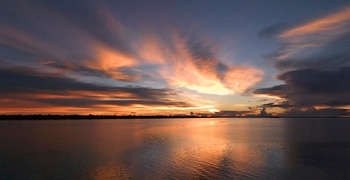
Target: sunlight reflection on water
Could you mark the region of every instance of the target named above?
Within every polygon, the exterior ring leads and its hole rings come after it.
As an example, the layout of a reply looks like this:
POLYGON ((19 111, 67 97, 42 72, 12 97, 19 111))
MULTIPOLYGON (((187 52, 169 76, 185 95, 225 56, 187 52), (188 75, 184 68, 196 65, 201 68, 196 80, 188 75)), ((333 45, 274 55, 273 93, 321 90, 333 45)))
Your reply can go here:
POLYGON ((350 135, 347 131, 350 127, 349 121, 344 119, 325 119, 321 120, 313 119, 229 119, 220 118, 216 119, 149 119, 127 120, 31 121, 1 121, 0 170, 0 179, 119 179, 157 179, 161 178, 172 179, 261 179, 310 178, 325 179, 333 177, 344 178, 350 177, 347 169, 350 164, 350 135))

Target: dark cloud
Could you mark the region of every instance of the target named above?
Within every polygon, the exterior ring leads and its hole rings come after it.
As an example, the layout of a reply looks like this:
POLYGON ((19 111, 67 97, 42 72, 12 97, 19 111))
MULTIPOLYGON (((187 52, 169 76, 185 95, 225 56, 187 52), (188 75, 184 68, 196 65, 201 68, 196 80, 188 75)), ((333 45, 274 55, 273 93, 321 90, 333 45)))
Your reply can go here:
POLYGON ((258 36, 264 38, 273 38, 290 27, 291 26, 285 23, 278 23, 273 25, 272 25, 268 27, 264 28, 258 32, 258 36))
POLYGON ((350 111, 347 109, 342 109, 336 108, 338 109, 333 108, 317 109, 310 107, 308 108, 292 108, 284 113, 284 116, 293 117, 333 117, 338 116, 336 117, 343 116, 345 117, 350 115, 350 111))
MULTIPOLYGON (((328 70, 330 69, 334 69, 346 66, 350 66, 350 33, 342 35, 339 37, 327 43, 321 47, 316 53, 306 56, 296 57, 292 56, 282 60, 276 61, 276 67, 284 71, 289 70, 302 69, 309 68, 320 69, 324 69, 328 70)), ((297 47, 297 44, 284 44, 280 49, 270 56, 271 58, 275 58, 284 53, 288 49, 292 47, 297 47)))
POLYGON ((262 99, 260 100, 256 101, 258 102, 265 102, 270 100, 268 99, 262 99))
POLYGON ((68 3, 65 1, 46 1, 40 0, 40 4, 42 4, 50 9, 54 10, 59 13, 69 17, 69 20, 73 23, 78 25, 82 29, 83 29, 89 33, 89 35, 98 39, 109 46, 127 54, 133 54, 130 46, 125 40, 121 32, 123 28, 116 16, 108 7, 108 4, 102 1, 93 1, 89 0, 82 3, 78 0, 73 0, 68 3))
MULTIPOLYGON (((142 73, 142 67, 122 67, 117 69, 114 71, 118 73, 117 78, 118 76, 118 80, 128 82, 140 82, 140 81, 148 79, 152 79, 152 77, 145 73, 142 73)), ((152 67, 148 67, 146 68, 150 68, 152 67)))
POLYGON ((187 49, 192 57, 193 61, 197 68, 203 72, 207 72, 215 74, 216 76, 222 80, 223 80, 226 74, 227 74, 231 67, 228 65, 222 62, 220 62, 218 57, 217 56, 217 52, 215 44, 208 40, 203 40, 206 38, 202 38, 198 37, 200 35, 192 35, 192 34, 187 37, 186 38, 187 42, 186 40, 187 49))
POLYGON ((260 106, 261 107, 269 108, 273 107, 277 107, 281 108, 286 109, 293 107, 294 106, 290 105, 288 101, 285 101, 281 102, 277 102, 267 103, 260 106))
MULTIPOLYGON (((267 103, 260 106, 260 107, 267 108, 281 108, 286 110, 283 114, 279 114, 282 116, 291 117, 336 117, 343 116, 345 117, 350 115, 350 111, 349 109, 341 108, 328 108, 316 109, 315 107, 302 105, 302 106, 295 105, 291 105, 288 101, 282 101, 284 102, 267 103)), ((349 101, 345 102, 337 102, 333 104, 328 104, 326 105, 337 107, 335 106, 344 105, 349 105, 350 103, 349 101)))
POLYGON ((348 16, 349 8, 345 8, 326 16, 324 16, 309 22, 303 22, 298 25, 286 24, 275 24, 260 31, 259 36, 262 36, 271 38, 275 38, 279 40, 279 47, 273 52, 266 56, 269 59, 274 61, 277 68, 284 72, 288 71, 306 69, 329 70, 335 70, 343 67, 350 66, 350 17, 348 16))
POLYGON ((200 40, 203 38, 196 38, 189 36, 191 37, 186 37, 187 42, 186 40, 187 49, 192 57, 194 63, 197 67, 199 69, 203 71, 216 71, 215 67, 219 67, 221 71, 225 70, 225 68, 227 68, 223 63, 219 63, 214 50, 214 46, 211 42, 200 40))
POLYGON ((175 33, 180 36, 180 41, 184 41, 186 50, 193 57, 194 63, 200 71, 215 73, 223 77, 229 67, 219 62, 216 56, 213 43, 199 35, 200 29, 193 32, 189 26, 178 26, 171 16, 170 9, 174 9, 172 3, 161 1, 154 1, 150 3, 144 3, 139 6, 135 6, 135 2, 85 1, 71 0, 73 1, 35 0, 30 2, 19 0, 13 1, 5 0, 0 2, 0 59, 14 65, 14 61, 25 66, 29 63, 32 67, 39 66, 38 59, 46 59, 51 62, 44 65, 56 71, 72 72, 78 74, 106 78, 118 81, 133 83, 152 80, 159 82, 159 77, 153 79, 147 74, 154 69, 145 66, 137 46, 144 43, 152 49, 152 40, 146 40, 152 35, 162 40, 160 52, 148 52, 152 54, 166 54, 161 60, 171 61, 169 57, 174 57, 178 55, 178 42, 174 42, 175 33), (167 13, 159 13, 165 11, 167 13))
MULTIPOLYGON (((134 86, 120 87, 101 86, 76 81, 70 78, 59 75, 40 73, 30 69, 21 67, 15 68, 0 68, 0 81, 1 87, 0 92, 3 99, 16 99, 21 98, 21 101, 39 102, 51 105, 61 106, 82 107, 88 107, 96 105, 112 105, 125 106, 139 104, 150 106, 154 105, 184 107, 193 107, 190 103, 172 100, 172 97, 176 96, 177 92, 171 89, 159 89, 134 86), (102 97, 98 97, 102 95, 108 97, 105 101, 102 97), (49 95, 54 95, 54 97, 47 96, 49 95)), ((7 105, 1 105, 5 108, 7 105)))
POLYGON ((287 89, 286 86, 287 85, 282 84, 284 85, 279 85, 267 88, 263 88, 255 90, 254 93, 257 94, 261 94, 276 95, 283 95, 285 94, 287 89))
POLYGON ((262 37, 275 38, 281 42, 277 50, 266 57, 274 62, 276 67, 281 70, 281 74, 276 77, 285 83, 283 84, 267 88, 263 88, 255 90, 255 94, 262 94, 275 96, 283 98, 285 102, 279 102, 263 104, 262 106, 271 108, 278 107, 286 109, 285 115, 292 116, 344 116, 349 115, 349 109, 343 109, 350 105, 350 65, 350 35, 348 9, 344 9, 329 15, 294 27, 287 25, 282 25, 278 24, 263 29, 258 35, 262 37), (339 20, 337 16, 342 16, 343 18, 339 20), (319 22, 327 22, 330 24, 324 23, 319 22))
POLYGON ((225 110, 227 111, 223 110, 225 111, 216 112, 215 115, 220 116, 243 116, 249 114, 254 114, 254 112, 252 111, 231 111, 225 110))
POLYGON ((189 36, 191 37, 187 37, 186 45, 188 46, 188 50, 189 50, 194 59, 201 60, 213 60, 216 58, 215 55, 213 48, 213 44, 209 42, 199 41, 203 38, 196 38, 189 36))
POLYGON ((107 105, 126 106, 135 105, 140 104, 150 106, 166 106, 187 107, 192 107, 189 103, 177 101, 161 100, 136 100, 138 99, 132 100, 133 99, 127 100, 107 100, 91 99, 84 97, 80 97, 82 98, 56 98, 44 99, 36 98, 38 99, 30 98, 25 99, 28 101, 34 102, 38 102, 55 106, 76 107, 92 107, 100 105, 107 105))
POLYGON ((286 116, 303 117, 307 116, 311 117, 332 116, 350 116, 350 110, 348 109, 340 108, 342 107, 350 105, 350 67, 345 67, 334 71, 326 71, 309 69, 286 72, 278 76, 278 79, 283 80, 286 84, 275 86, 268 88, 258 89, 254 92, 257 94, 264 94, 276 96, 286 99, 286 101, 282 102, 271 103, 263 104, 262 107, 273 108, 279 107, 284 109, 287 111, 282 115, 286 116), (316 106, 333 107, 333 108, 314 109, 316 106))
MULTIPOLYGON (((4 14, 3 21, 17 29, 23 29, 28 33, 40 39, 44 39, 49 42, 53 42, 62 46, 70 47, 75 52, 79 48, 68 42, 82 38, 87 35, 90 38, 95 38, 109 46, 127 54, 132 54, 129 45, 124 40, 123 35, 120 30, 121 25, 118 25, 117 19, 110 9, 108 9, 108 3, 101 1, 92 1, 88 0, 83 3, 77 0, 67 1, 35 0, 30 2, 24 1, 9 1, 5 0, 1 3, 4 11, 0 14, 4 14), (25 12, 23 16, 19 12, 25 12), (57 36, 53 36, 54 33, 57 36)), ((84 46, 81 40, 73 42, 84 46)))
POLYGON ((350 99, 350 67, 346 67, 333 71, 327 71, 310 69, 291 71, 282 74, 277 77, 280 80, 284 81, 287 84, 275 86, 268 88, 258 89, 254 92, 257 94, 266 94, 276 96, 287 99, 291 105, 300 107, 305 106, 321 105, 338 106, 349 105, 347 99, 350 99))
POLYGON ((219 74, 222 76, 224 76, 224 74, 226 74, 229 69, 229 67, 223 63, 218 63, 216 66, 216 70, 218 73, 219 74))
POLYGON ((99 61, 107 58, 102 53, 107 54, 109 60, 119 62, 123 61, 123 56, 133 60, 135 53, 131 46, 130 42, 126 40, 126 35, 122 25, 105 2, 90 1, 82 3, 81 1, 45 1, 39 0, 30 2, 22 1, 6 1, 0 1, 0 58, 12 65, 15 61, 19 64, 31 64, 31 66, 38 66, 37 59, 47 59, 53 62, 49 66, 60 70, 64 70, 68 72, 87 73, 94 76, 111 78, 116 80, 133 82, 140 76, 128 73, 124 75, 124 71, 117 68, 115 69, 106 70, 98 66, 99 61))
POLYGON ((27 89, 28 90, 41 90, 54 91, 77 90, 84 90, 97 91, 101 91, 105 89, 105 87, 96 86, 75 81, 69 78, 63 77, 59 74, 55 75, 54 74, 40 73, 28 68, 20 67, 15 68, 7 69, 0 69, 0 83, 2 87, 1 91, 4 93, 8 92, 9 93, 13 92, 14 89, 18 91, 27 89))

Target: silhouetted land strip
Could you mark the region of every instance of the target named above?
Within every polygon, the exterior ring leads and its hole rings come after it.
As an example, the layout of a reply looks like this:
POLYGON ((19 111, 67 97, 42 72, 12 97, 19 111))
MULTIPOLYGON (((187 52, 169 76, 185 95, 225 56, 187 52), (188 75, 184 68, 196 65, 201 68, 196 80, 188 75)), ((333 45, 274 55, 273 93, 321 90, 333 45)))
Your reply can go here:
POLYGON ((111 115, 44 115, 39 114, 35 115, 0 115, 0 120, 73 120, 71 119, 77 120, 96 119, 130 119, 149 118, 187 118, 192 116, 164 116, 160 115, 156 116, 143 116, 127 115, 123 116, 111 115))
MULTIPOLYGON (((32 115, 0 115, 0 120, 75 120, 104 119, 145 119, 166 118, 281 118, 277 116, 257 116, 259 115, 253 116, 217 116, 213 115, 201 116, 179 115, 173 115, 169 116, 163 115, 153 115, 145 116, 127 115, 123 116, 111 115, 49 115, 36 114, 32 115)), ((282 117, 285 118, 347 118, 345 117, 326 116, 318 117, 300 117, 294 116, 296 117, 282 117)))

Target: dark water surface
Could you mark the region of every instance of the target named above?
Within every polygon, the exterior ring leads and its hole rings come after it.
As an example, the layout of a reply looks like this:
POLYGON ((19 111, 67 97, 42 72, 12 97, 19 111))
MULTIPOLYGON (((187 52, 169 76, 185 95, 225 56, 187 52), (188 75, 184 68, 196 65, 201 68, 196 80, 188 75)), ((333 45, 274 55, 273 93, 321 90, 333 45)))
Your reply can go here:
POLYGON ((16 121, 0 121, 0 179, 350 179, 350 119, 269 119, 210 118, 206 119, 162 119, 102 120, 16 121))

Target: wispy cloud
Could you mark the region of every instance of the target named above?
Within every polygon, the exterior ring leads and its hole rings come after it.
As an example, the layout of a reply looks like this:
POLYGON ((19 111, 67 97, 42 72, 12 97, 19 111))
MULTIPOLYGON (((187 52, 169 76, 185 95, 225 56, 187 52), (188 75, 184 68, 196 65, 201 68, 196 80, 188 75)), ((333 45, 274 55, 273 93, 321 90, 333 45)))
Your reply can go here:
MULTIPOLYGON (((159 107, 195 108, 199 107, 191 103, 185 98, 181 96, 180 92, 170 89, 161 89, 142 87, 113 87, 89 84, 75 81, 74 79, 51 74, 41 73, 27 68, 19 67, 17 68, 0 68, 0 83, 2 87, 0 91, 2 95, 1 106, 3 107, 2 112, 13 112, 22 113, 18 110, 27 108, 32 110, 32 113, 38 112, 42 113, 49 112, 64 113, 66 108, 77 109, 87 113, 82 109, 90 109, 102 107, 108 107, 110 113, 117 113, 121 110, 128 112, 134 110, 137 106, 141 105, 148 109, 159 107), (6 104, 10 101, 12 105, 6 104)), ((154 110, 148 113, 156 113, 154 110)))
POLYGON ((295 27, 289 26, 277 27, 270 29, 265 29, 262 34, 270 34, 266 31, 273 32, 277 32, 273 36, 283 43, 277 50, 268 57, 274 61, 276 65, 282 72, 277 78, 285 83, 274 87, 258 89, 254 92, 260 94, 279 97, 287 101, 271 104, 265 107, 279 107, 289 109, 288 114, 301 114, 334 113, 338 112, 342 115, 349 111, 350 102, 346 100, 350 98, 350 85, 350 73, 350 60, 350 44, 348 40, 350 36, 350 8, 345 8, 326 16, 322 17, 295 27), (314 110, 315 107, 322 107, 329 110, 320 111, 320 109, 314 110), (334 108, 344 110, 330 110, 334 108))
POLYGON ((341 68, 336 71, 326 71, 320 70, 306 69, 286 72, 276 77, 283 82, 284 80, 285 84, 269 88, 259 89, 254 92, 260 94, 266 94, 283 98, 288 99, 289 103, 295 106, 301 107, 305 107, 317 105, 339 106, 343 106, 345 104, 350 104, 350 102, 346 99, 350 99, 350 67, 341 68))
MULTIPOLYGON (((90 75, 104 76, 118 81, 137 83, 142 83, 144 77, 152 77, 157 83, 160 79, 169 86, 187 88, 201 93, 220 94, 242 93, 253 86, 262 79, 263 72, 254 67, 232 64, 226 64, 218 58, 215 41, 209 41, 205 36, 198 36, 187 32, 186 28, 181 28, 175 25, 171 28, 154 29, 150 28, 146 30, 135 29, 125 26, 117 17, 109 7, 102 3, 93 4, 93 9, 89 8, 92 4, 76 4, 80 9, 79 16, 72 9, 65 9, 53 8, 51 4, 47 4, 43 2, 30 4, 20 1, 26 6, 19 6, 14 2, 6 2, 11 16, 16 16, 20 24, 12 24, 9 18, 4 18, 0 34, 0 43, 13 49, 15 53, 8 55, 13 58, 22 60, 16 62, 7 57, 2 58, 10 64, 22 65, 27 64, 39 71, 43 70, 56 72, 60 71, 66 75, 72 74, 71 72, 90 72, 90 75), (15 54, 29 54, 32 56, 19 57, 15 54), (45 17, 40 17, 37 12, 45 12, 45 17), (21 11, 28 12, 24 15, 17 14, 21 11), (90 20, 82 21, 81 16, 90 20)), ((147 22, 143 22, 144 23, 147 28, 147 22)))
POLYGON ((279 38, 292 38, 310 35, 329 34, 333 34, 335 35, 340 33, 345 26, 349 23, 350 17, 350 9, 349 7, 334 13, 322 18, 317 19, 297 27, 292 28, 286 31, 279 35, 279 38))
POLYGON ((191 109, 215 110, 214 104, 194 95, 203 94, 223 95, 236 93, 240 94, 249 90, 263 78, 263 71, 255 67, 243 64, 231 64, 220 58, 216 40, 207 36, 198 28, 195 32, 188 27, 182 26, 164 17, 161 23, 156 18, 139 18, 138 23, 128 21, 106 2, 88 1, 84 3, 72 0, 68 8, 66 3, 58 2, 35 1, 31 2, 21 1, 0 1, 0 59, 2 63, 0 67, 2 99, 0 103, 5 107, 2 111, 11 112, 20 112, 27 107, 27 111, 33 111, 39 107, 51 112, 60 111, 86 112, 91 110, 95 112, 102 112, 104 107, 108 112, 123 111, 129 109, 139 111, 152 112, 156 109, 169 112, 176 111, 187 111, 191 109), (5 105, 11 100, 16 106, 5 105), (31 102, 33 108, 28 108, 31 102))
POLYGON ((159 65, 158 70, 170 86, 178 87, 182 87, 197 91, 201 93, 222 95, 236 93, 243 93, 262 79, 263 73, 262 71, 256 68, 247 66, 231 65, 226 64, 219 60, 214 44, 204 38, 198 38, 193 40, 191 36, 182 35, 177 32, 174 32, 171 37, 172 38, 170 42, 161 42, 161 40, 154 38, 150 38, 151 42, 146 44, 150 44, 149 50, 142 50, 140 55, 142 59, 146 59, 150 62, 159 65))
POLYGON ((261 34, 274 34, 275 38, 281 41, 282 43, 278 50, 271 54, 269 57, 277 61, 276 64, 279 69, 284 71, 302 68, 316 68, 321 69, 330 67, 335 68, 345 65, 349 65, 349 61, 346 60, 349 56, 347 45, 347 40, 350 33, 350 8, 344 8, 344 9, 324 17, 293 27, 289 25, 279 26, 273 26, 262 31, 261 34))

